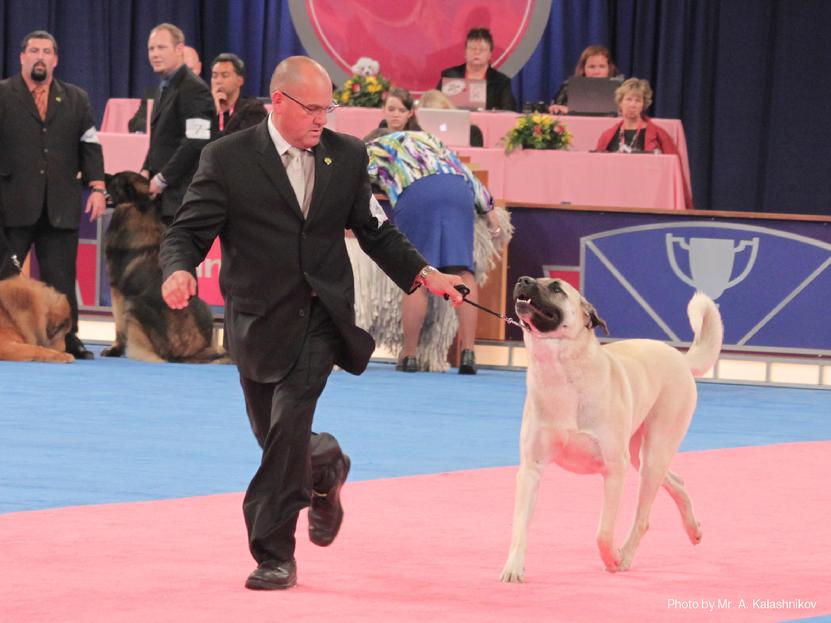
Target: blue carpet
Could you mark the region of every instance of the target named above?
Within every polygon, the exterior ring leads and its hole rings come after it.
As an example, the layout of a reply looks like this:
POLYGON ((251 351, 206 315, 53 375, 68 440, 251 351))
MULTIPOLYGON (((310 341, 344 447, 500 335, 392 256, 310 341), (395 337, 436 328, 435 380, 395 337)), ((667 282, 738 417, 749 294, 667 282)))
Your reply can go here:
MULTIPOLYGON (((183 497, 244 490, 257 465, 259 450, 250 432, 235 367, 218 365, 145 364, 122 359, 100 359, 68 365, 0 363, 3 390, 0 402, 0 513, 62 506, 183 497)), ((394 371, 392 365, 374 364, 360 378, 341 372, 333 374, 317 409, 315 429, 333 432, 354 461, 350 479, 359 480, 517 464, 519 427, 525 389, 523 372, 481 370, 476 377, 460 377, 454 373, 405 375, 394 371)), ((820 390, 754 387, 701 383, 699 409, 681 449, 694 450, 831 439, 831 392, 820 390)))

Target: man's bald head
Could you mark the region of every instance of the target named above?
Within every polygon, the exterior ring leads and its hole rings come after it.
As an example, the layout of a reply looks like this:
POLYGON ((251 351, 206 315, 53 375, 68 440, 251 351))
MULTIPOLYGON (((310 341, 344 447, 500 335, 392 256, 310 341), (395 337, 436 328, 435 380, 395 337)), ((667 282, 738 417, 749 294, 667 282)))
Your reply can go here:
POLYGON ((331 79, 327 71, 320 63, 306 56, 291 56, 280 62, 275 69, 271 78, 269 91, 272 95, 275 91, 283 90, 297 84, 317 81, 324 82, 331 87, 331 79))
POLYGON ((201 74, 202 67, 201 60, 197 51, 193 47, 185 45, 183 49, 183 62, 191 69, 194 74, 199 75, 201 74))

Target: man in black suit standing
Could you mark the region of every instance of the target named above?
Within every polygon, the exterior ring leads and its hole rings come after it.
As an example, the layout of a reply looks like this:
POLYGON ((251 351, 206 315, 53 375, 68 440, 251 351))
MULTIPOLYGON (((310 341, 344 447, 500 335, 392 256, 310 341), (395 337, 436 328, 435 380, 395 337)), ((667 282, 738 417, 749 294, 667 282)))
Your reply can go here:
POLYGON ((161 77, 158 98, 152 110, 150 142, 142 172, 150 179, 150 193, 161 195, 162 219, 166 224, 171 223, 197 167, 200 152, 210 139, 210 125, 213 112, 213 100, 207 85, 184 64, 184 35, 176 25, 164 23, 157 26, 151 31, 148 41, 148 57, 155 73, 161 77))
POLYGON ((211 131, 212 139, 255 125, 262 121, 268 114, 262 102, 255 98, 243 97, 241 93, 241 89, 245 82, 245 67, 243 61, 236 54, 225 52, 216 57, 211 66, 211 92, 213 96, 216 110, 212 120, 211 131))
MULTIPOLYGON (((145 88, 139 107, 134 115, 128 122, 128 131, 131 133, 146 133, 147 129, 147 100, 157 100, 158 95, 159 85, 145 88)), ((184 63, 197 77, 201 77, 202 64, 198 53, 193 47, 185 45, 183 49, 183 57, 184 63)))
POLYGON ((106 210, 103 156, 86 92, 78 87, 56 79, 53 74, 58 62, 58 46, 53 36, 45 31, 35 31, 23 38, 20 57, 21 73, 0 82, 0 214, 10 249, 22 262, 34 242, 42 280, 67 296, 72 310, 72 330, 66 337, 66 350, 78 359, 93 359, 92 355, 77 336, 78 307, 76 295, 76 266, 83 185, 90 189, 84 210, 93 221, 106 210))
POLYGON ((196 292, 195 270, 218 234, 222 246, 221 287, 225 300, 225 326, 229 351, 238 368, 251 427, 263 450, 260 467, 248 487, 243 506, 251 552, 258 564, 245 583, 250 589, 284 589, 296 584, 295 529, 299 512, 309 505, 309 539, 320 547, 330 544, 338 533, 343 515, 339 492, 351 465, 332 435, 310 433, 316 403, 335 364, 354 375, 363 372, 374 349, 373 338, 354 324, 354 281, 343 232, 350 228, 363 249, 406 292, 423 285, 461 305, 462 297, 454 288, 462 280, 432 268, 386 217, 371 195, 365 146, 358 139, 324 129, 327 112, 333 109, 331 80, 324 68, 308 57, 285 58, 275 69, 270 87, 273 112, 263 123, 212 142, 203 152, 198 172, 162 245, 163 297, 171 308, 181 309, 196 292))

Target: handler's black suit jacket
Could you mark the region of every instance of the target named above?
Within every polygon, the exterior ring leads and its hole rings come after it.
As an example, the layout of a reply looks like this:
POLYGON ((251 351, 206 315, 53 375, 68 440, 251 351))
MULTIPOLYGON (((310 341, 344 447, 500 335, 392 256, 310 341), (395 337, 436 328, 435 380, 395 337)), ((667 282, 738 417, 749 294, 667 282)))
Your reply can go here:
POLYGON ((214 111, 213 99, 206 84, 183 64, 173 75, 152 112, 150 142, 143 168, 149 170, 151 177, 160 172, 168 184, 162 195, 162 213, 166 216, 173 216, 176 212, 198 165, 200 152, 210 139, 210 124, 214 111))
POLYGON ((7 227, 21 227, 34 225, 40 217, 46 197, 50 224, 56 228, 72 230, 79 227, 82 209, 81 203, 82 183, 76 177, 80 170, 83 182, 105 179, 102 150, 98 140, 87 94, 80 88, 53 78, 50 88, 46 118, 42 121, 23 77, 19 74, 0 82, 0 223, 7 227))
MULTIPOLYGON (((515 99, 511 91, 511 80, 507 75, 489 66, 485 76, 487 93, 486 98, 486 110, 503 110, 516 111, 516 104, 515 99)), ((443 70, 436 88, 441 91, 443 78, 464 78, 466 73, 466 64, 450 67, 443 70)))
POLYGON ((355 375, 363 372, 374 349, 374 339, 355 325, 353 275, 344 240, 344 228, 352 229, 361 246, 402 289, 409 290, 426 261, 389 221, 380 225, 369 209, 370 187, 367 172, 368 160, 364 144, 353 137, 325 130, 315 150, 315 183, 308 218, 304 219, 280 158, 268 132, 268 118, 260 124, 219 139, 203 149, 200 164, 180 210, 162 243, 161 258, 165 278, 178 269, 192 272, 206 254, 216 236, 220 236, 222 251, 220 286, 225 299, 225 324, 228 348, 242 375, 257 382, 277 382, 290 370, 299 355, 309 319, 313 290, 342 334, 345 350, 336 354, 336 364, 355 375))

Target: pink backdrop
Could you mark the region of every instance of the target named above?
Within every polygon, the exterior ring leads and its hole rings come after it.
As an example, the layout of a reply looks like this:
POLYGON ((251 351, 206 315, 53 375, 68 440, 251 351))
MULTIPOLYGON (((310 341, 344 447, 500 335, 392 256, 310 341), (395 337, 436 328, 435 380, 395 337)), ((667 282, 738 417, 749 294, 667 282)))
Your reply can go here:
POLYGON ((394 84, 420 91, 434 88, 439 80, 441 69, 464 63, 464 45, 467 32, 473 27, 488 27, 493 35, 495 46, 492 64, 497 67, 513 52, 525 33, 535 0, 497 0, 470 2, 459 0, 417 0, 410 2, 391 2, 387 0, 306 0, 305 9, 312 28, 326 53, 348 74, 359 57, 366 56, 380 61, 382 75, 394 84))

